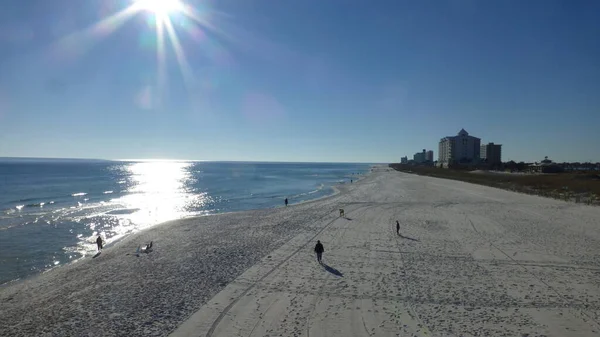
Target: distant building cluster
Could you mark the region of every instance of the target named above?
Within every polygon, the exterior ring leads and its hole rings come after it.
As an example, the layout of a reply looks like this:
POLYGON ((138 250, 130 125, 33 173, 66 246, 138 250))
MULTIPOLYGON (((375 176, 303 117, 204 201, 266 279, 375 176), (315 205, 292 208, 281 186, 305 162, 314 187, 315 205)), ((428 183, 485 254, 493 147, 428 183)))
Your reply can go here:
POLYGON ((416 165, 414 164, 423 165, 433 165, 434 163, 434 152, 431 150, 428 150, 424 149, 420 152, 418 152, 414 154, 412 159, 408 159, 408 156, 402 157, 400 163, 403 164, 411 164, 416 165))
POLYGON ((448 167, 457 164, 486 164, 489 166, 500 165, 502 162, 502 145, 493 143, 481 145, 481 139, 470 135, 466 130, 461 129, 456 136, 448 136, 441 139, 439 143, 439 149, 437 165, 441 167, 448 167))
POLYGON ((433 162, 434 160, 434 152, 431 150, 430 150, 426 152, 425 160, 428 162, 433 162))
POLYGON ((425 149, 423 149, 422 152, 418 152, 414 154, 413 159, 415 163, 421 163, 432 162, 433 164, 433 151, 428 151, 425 149))
POLYGON ((438 153, 438 159, 434 162, 434 151, 424 149, 414 154, 412 160, 406 156, 401 158, 400 163, 406 165, 431 166, 442 168, 475 169, 481 169, 500 170, 535 173, 556 173, 568 171, 600 171, 600 162, 596 163, 587 162, 583 163, 576 162, 570 163, 558 163, 554 162, 547 157, 539 162, 529 163, 521 162, 517 163, 511 160, 505 163, 502 162, 502 145, 491 142, 485 144, 481 144, 481 138, 470 135, 466 130, 462 129, 454 136, 449 136, 441 138, 439 142, 438 153))
POLYGON ((500 144, 494 144, 493 142, 485 145, 481 145, 480 150, 480 160, 491 165, 496 165, 502 163, 502 149, 500 144))
POLYGON ((502 164, 502 145, 493 143, 481 144, 481 139, 470 135, 466 130, 461 129, 456 136, 448 136, 443 138, 439 141, 438 154, 438 160, 434 162, 434 151, 424 149, 420 152, 415 153, 411 161, 406 156, 401 158, 400 164, 425 165, 433 165, 446 168, 455 165, 485 165, 491 167, 497 166, 502 164))

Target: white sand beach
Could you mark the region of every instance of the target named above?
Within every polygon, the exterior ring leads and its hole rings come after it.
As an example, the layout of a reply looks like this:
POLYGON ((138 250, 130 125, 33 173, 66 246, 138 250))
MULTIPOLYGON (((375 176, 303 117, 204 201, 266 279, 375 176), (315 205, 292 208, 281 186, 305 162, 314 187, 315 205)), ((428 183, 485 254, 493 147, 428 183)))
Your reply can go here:
POLYGON ((157 226, 129 237, 107 248, 100 256, 55 269, 37 277, 0 288, 0 336, 328 336, 600 336, 600 208, 591 207, 459 182, 406 174, 380 167, 357 183, 342 185, 334 196, 285 208, 225 214, 181 220, 157 226), (316 262, 312 247, 320 239, 325 248, 323 267, 316 262), (154 251, 137 257, 133 254, 137 245, 153 240, 154 251), (347 218, 339 217, 338 208, 344 208, 347 218), (400 221, 400 237, 395 230, 395 220, 400 221))

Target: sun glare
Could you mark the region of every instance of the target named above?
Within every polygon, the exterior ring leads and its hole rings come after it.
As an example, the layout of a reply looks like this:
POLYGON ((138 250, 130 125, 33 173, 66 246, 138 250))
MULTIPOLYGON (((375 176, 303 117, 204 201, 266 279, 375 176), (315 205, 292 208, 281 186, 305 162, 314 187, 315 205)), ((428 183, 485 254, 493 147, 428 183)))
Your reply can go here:
MULTIPOLYGON (((149 84, 143 88, 141 98, 135 98, 140 106, 146 109, 162 106, 162 97, 166 89, 168 80, 166 51, 169 42, 174 51, 175 57, 183 76, 186 87, 191 88, 196 82, 193 72, 185 54, 185 43, 202 42, 205 49, 212 53, 217 44, 207 42, 205 32, 210 30, 219 31, 211 21, 214 12, 205 4, 197 8, 187 3, 188 0, 123 0, 130 4, 111 15, 103 17, 97 22, 82 30, 73 32, 60 39, 53 47, 53 57, 78 57, 88 52, 101 40, 109 36, 121 28, 127 22, 138 14, 142 14, 146 19, 142 27, 155 29, 156 63, 156 84, 149 84), (183 30, 193 39, 183 40, 177 35, 183 30)), ((147 34, 140 35, 145 38, 147 34)), ((147 43, 145 39, 141 42, 147 43)))
POLYGON ((180 12, 183 8, 183 3, 179 0, 137 0, 137 5, 139 5, 142 9, 150 11, 158 15, 167 15, 171 13, 180 12))

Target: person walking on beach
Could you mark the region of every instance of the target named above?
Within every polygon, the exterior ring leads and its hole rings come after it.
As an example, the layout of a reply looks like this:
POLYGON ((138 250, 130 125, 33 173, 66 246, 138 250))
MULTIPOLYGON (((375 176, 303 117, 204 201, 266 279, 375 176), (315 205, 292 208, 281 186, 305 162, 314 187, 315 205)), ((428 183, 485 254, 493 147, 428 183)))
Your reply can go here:
POLYGON ((102 250, 103 246, 103 241, 100 235, 99 235, 96 241, 97 245, 97 247, 98 251, 102 250))
POLYGON ((400 224, 399 223, 397 219, 396 223, 396 227, 397 235, 399 235, 400 224))
POLYGON ((316 253, 318 262, 321 264, 322 264, 322 255, 324 251, 324 248, 320 241, 318 240, 316 245, 314 249, 314 250, 316 253))
POLYGON ((288 206, 288 200, 286 197, 284 201, 285 202, 285 206, 288 206))

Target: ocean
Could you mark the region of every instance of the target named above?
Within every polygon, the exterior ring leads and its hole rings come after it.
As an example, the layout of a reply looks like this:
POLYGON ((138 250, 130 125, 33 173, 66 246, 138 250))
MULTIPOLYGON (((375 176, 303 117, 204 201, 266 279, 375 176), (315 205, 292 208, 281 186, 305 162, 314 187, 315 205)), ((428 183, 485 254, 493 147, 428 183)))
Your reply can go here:
POLYGON ((369 170, 371 164, 199 162, 177 161, 115 161, 0 159, 0 284, 30 276, 57 266, 72 262, 82 257, 96 252, 95 239, 100 234, 109 244, 129 234, 169 220, 228 212, 284 206, 285 197, 292 204, 328 195, 333 192, 332 186, 355 178, 369 170))

